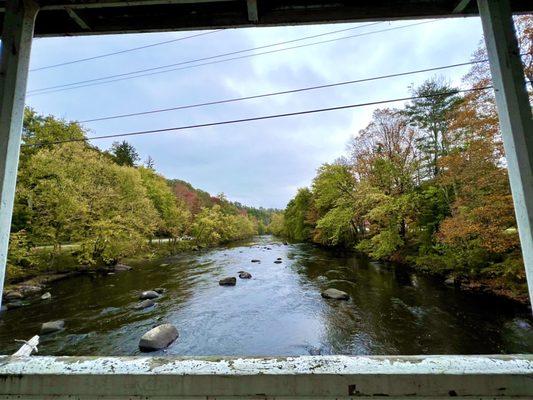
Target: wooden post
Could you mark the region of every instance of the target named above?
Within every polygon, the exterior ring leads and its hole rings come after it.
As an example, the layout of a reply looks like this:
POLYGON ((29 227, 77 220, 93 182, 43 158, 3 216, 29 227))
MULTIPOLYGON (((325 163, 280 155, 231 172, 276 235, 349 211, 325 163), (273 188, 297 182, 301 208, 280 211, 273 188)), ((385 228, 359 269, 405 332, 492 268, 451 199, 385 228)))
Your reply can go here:
POLYGON ((0 306, 1 303, 6 266, 8 246, 14 199, 23 119, 26 87, 35 18, 38 10, 37 4, 31 0, 8 0, 6 4, 2 37, 0 76, 0 306))
POLYGON ((493 81, 501 131, 504 144, 515 211, 531 301, 533 300, 533 126, 532 115, 526 88, 523 68, 516 37, 509 0, 478 0, 478 5, 483 27, 484 34, 493 81))

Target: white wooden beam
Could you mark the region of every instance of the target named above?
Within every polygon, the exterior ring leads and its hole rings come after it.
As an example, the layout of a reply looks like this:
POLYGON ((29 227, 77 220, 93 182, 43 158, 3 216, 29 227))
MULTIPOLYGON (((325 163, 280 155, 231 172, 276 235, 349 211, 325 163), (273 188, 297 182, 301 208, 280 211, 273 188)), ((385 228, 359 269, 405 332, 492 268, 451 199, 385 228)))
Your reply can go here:
POLYGON ((501 132, 503 139, 508 167, 511 187, 526 273, 529 289, 530 301, 533 300, 533 123, 531 110, 525 84, 524 72, 516 37, 509 0, 477 0, 482 23, 496 98, 501 132))
POLYGON ((16 180, 20 147, 26 88, 31 46, 35 19, 38 9, 37 4, 31 0, 9 0, 7 4, 2 35, 2 44, 0 66, 0 306, 6 269, 7 254, 15 191, 16 180))
POLYGON ((533 392, 533 355, 449 356, 315 356, 263 358, 177 357, 165 355, 156 357, 0 357, 0 399, 116 399, 178 399, 189 400, 196 399, 327 400, 381 398, 393 400, 443 400, 452 398, 469 400, 506 398, 530 400, 533 392))

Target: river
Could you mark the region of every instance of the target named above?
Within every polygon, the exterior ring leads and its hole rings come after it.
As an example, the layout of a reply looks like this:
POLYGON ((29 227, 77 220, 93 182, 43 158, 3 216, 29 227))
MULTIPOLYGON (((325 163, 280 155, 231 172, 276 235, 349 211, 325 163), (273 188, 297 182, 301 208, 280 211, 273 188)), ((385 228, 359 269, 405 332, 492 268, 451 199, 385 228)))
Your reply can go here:
POLYGON ((305 244, 285 244, 272 236, 260 236, 248 242, 199 252, 186 253, 164 259, 132 264, 135 270, 110 275, 80 276, 57 282, 49 288, 53 299, 44 301, 39 299, 24 307, 0 313, 0 354, 11 354, 21 345, 13 339, 28 339, 39 332, 41 323, 62 318, 66 324, 64 330, 40 337, 39 355, 139 355, 138 342, 143 333, 160 323, 170 322, 178 328, 180 336, 168 349, 151 354, 254 356, 328 354, 375 355, 394 354, 485 354, 533 352, 533 322, 526 308, 494 296, 466 293, 447 287, 431 278, 407 272, 405 268, 389 266, 363 259, 351 254, 340 254, 305 244), (155 307, 139 311, 134 309, 139 293, 157 287, 166 289, 155 307), (333 286, 349 293, 350 301, 325 300, 320 296, 321 290, 333 286), (238 270, 246 270, 254 276, 249 280, 238 279, 235 287, 219 287, 218 280, 227 276, 237 276, 238 270), (251 263, 251 259, 260 259, 261 263, 251 263), (280 256, 282 264, 273 263, 280 256))

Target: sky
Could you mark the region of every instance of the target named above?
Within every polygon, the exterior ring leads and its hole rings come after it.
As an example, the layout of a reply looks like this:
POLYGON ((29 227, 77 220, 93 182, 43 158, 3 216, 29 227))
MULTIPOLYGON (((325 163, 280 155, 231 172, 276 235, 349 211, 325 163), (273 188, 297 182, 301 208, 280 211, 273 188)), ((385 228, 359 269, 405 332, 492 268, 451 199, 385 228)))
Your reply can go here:
MULTIPOLYGON (((289 27, 228 29, 209 34, 106 57, 59 67, 30 71, 26 104, 42 114, 79 121, 106 116, 193 104, 358 79, 470 61, 482 38, 481 24, 478 17, 429 21, 401 21, 376 23, 310 25, 289 27), (197 59, 345 29, 352 27, 356 29, 241 54, 237 56, 373 32, 367 35, 342 39, 305 47, 196 67, 197 63, 183 64, 189 68, 81 88, 40 94, 32 90, 197 59)), ((129 137, 127 141, 134 145, 143 161, 149 156, 155 160, 155 169, 166 177, 186 180, 196 187, 214 194, 224 193, 230 200, 253 206, 283 208, 300 187, 309 186, 318 167, 345 154, 347 141, 370 122, 372 112, 378 107, 400 107, 402 102, 383 106, 372 106, 267 120, 129 137)), ((437 73, 423 73, 412 75, 318 90, 126 118, 84 123, 89 137, 236 119, 408 97, 410 85, 418 85, 437 73)), ((170 32, 160 33, 51 38, 34 39, 31 60, 32 69, 190 36, 202 32, 170 32)), ((461 79, 468 67, 441 70, 438 74, 456 85, 463 85, 461 79)), ((108 149, 116 138, 92 142, 102 149, 108 149)))

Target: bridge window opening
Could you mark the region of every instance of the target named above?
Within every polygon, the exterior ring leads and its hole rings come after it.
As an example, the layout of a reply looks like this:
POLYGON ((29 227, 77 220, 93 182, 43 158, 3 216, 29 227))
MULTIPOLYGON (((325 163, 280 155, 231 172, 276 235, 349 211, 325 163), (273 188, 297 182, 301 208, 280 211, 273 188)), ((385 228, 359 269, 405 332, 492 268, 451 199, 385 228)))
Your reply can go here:
POLYGON ((530 140, 533 75, 530 4, 519 1, 438 1, 415 12, 402 5, 394 12, 368 6, 369 16, 361 19, 358 6, 311 2, 216 1, 62 2, 26 0, 0 3, 3 21, 0 126, 1 233, 0 260, 4 267, 0 338, 2 353, 0 370, 7 378, 3 396, 180 396, 347 397, 370 395, 445 397, 510 395, 525 398, 531 395, 533 324, 529 309, 532 239, 530 227, 532 179, 530 140), (30 63, 32 36, 80 36, 34 40, 30 63), (94 35, 126 32, 134 35, 94 35), (124 378, 131 386, 117 385, 124 378))

